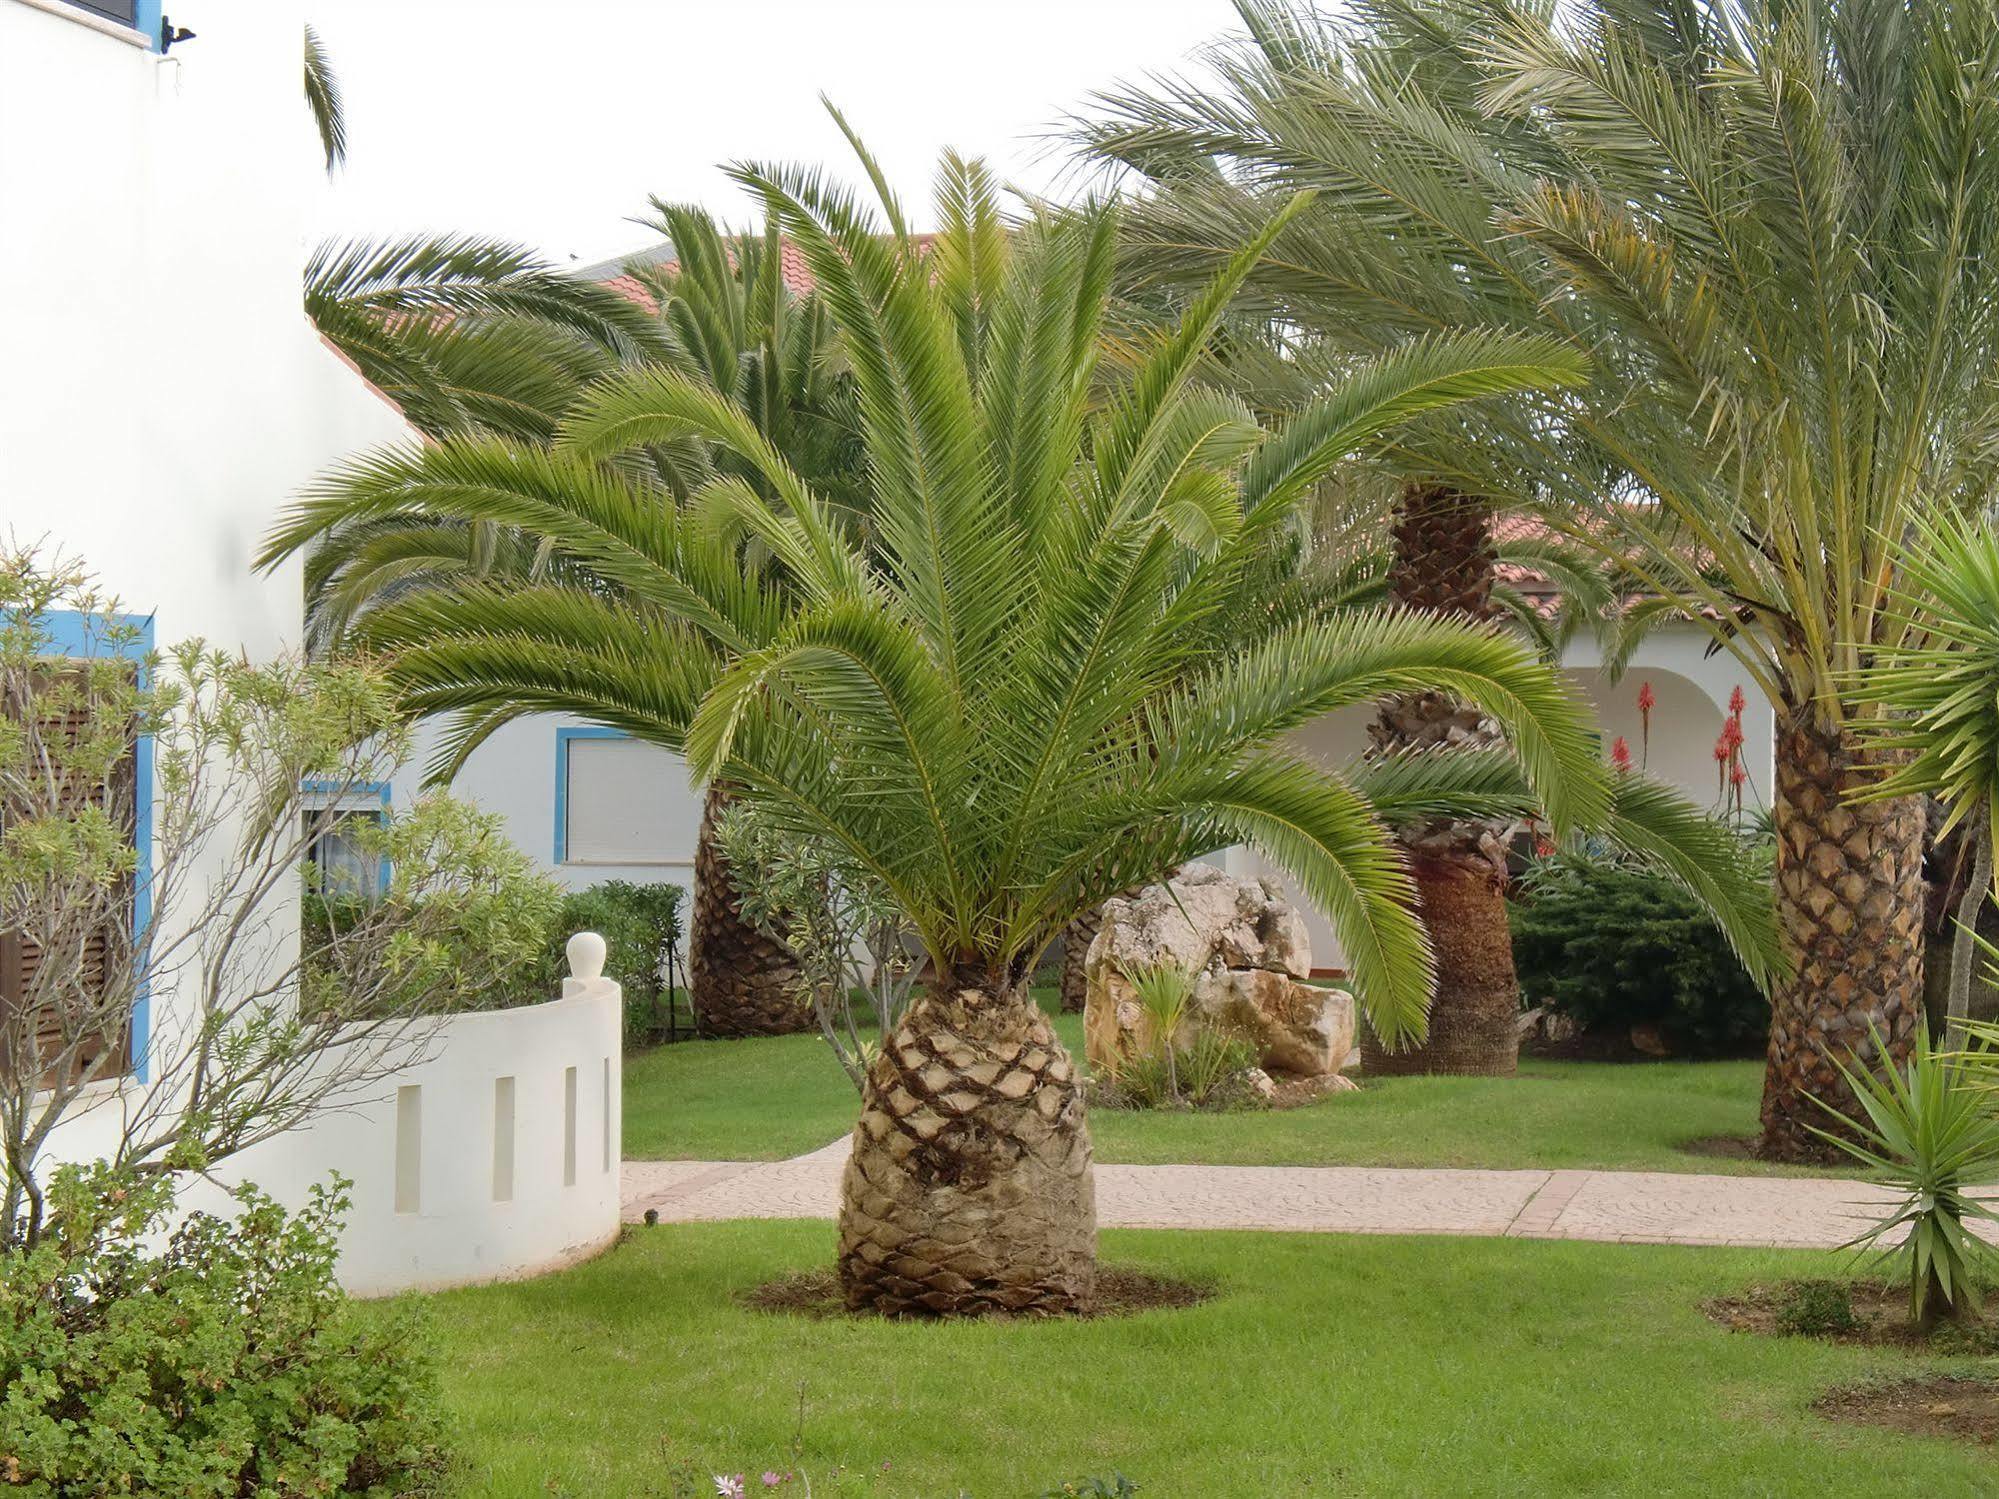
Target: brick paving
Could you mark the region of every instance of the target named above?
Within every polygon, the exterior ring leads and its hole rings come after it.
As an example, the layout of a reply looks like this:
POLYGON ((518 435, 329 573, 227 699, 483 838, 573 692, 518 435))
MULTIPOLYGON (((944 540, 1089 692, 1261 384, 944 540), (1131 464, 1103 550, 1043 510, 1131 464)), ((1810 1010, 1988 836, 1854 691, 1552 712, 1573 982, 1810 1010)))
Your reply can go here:
MULTIPOLYGON (((1851 1180, 1603 1171, 1396 1169, 1356 1167, 1148 1166, 1098 1164, 1095 1172, 1099 1223, 1106 1227, 1176 1228, 1474 1235, 1676 1244, 1822 1248, 1846 1243, 1891 1196, 1879 1187, 1851 1180)), ((624 1162, 624 1216, 633 1222, 655 1209, 661 1221, 834 1217, 848 1143, 844 1138, 809 1154, 778 1162, 624 1162)))

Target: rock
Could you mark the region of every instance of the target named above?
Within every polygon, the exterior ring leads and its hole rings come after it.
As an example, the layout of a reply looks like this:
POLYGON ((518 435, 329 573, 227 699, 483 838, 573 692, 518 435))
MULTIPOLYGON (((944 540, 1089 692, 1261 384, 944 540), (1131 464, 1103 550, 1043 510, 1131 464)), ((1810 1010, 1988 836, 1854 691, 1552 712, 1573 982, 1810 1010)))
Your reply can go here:
POLYGON ((1661 1028, 1657 1024, 1641 1023, 1631 1026, 1630 1041, 1634 1049, 1646 1055, 1658 1058, 1671 1057, 1672 1049, 1661 1028))
POLYGON ((1275 1097, 1278 1090, 1277 1085, 1269 1073, 1258 1066, 1248 1070, 1242 1077, 1244 1085, 1252 1095, 1268 1100, 1275 1097))
POLYGON ((1124 974, 1137 967, 1177 962, 1196 976, 1180 1044, 1187 1044, 1195 1028, 1223 1029, 1246 1040, 1269 1072, 1314 1078, 1339 1072, 1356 1042, 1354 998, 1344 990, 1305 983, 1312 958, 1304 919, 1272 882, 1239 880, 1208 864, 1184 865, 1168 882, 1104 904, 1104 922, 1088 952, 1085 1012, 1086 1056, 1103 1069, 1128 1053, 1156 1049, 1150 1022, 1124 974))

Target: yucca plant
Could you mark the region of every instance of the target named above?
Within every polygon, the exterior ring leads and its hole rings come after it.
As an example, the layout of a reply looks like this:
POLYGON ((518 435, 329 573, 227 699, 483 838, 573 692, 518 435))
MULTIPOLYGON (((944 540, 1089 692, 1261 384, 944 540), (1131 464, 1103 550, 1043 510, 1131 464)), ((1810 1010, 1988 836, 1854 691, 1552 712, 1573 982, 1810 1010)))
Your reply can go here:
POLYGON ((596 387, 551 450, 467 438, 376 455, 337 471, 293 512, 284 538, 390 515, 490 520, 538 537, 602 579, 603 589, 465 585, 384 604, 364 621, 419 712, 460 710, 469 738, 499 716, 541 708, 581 713, 683 751, 698 774, 738 784, 796 837, 819 840, 887 888, 926 951, 930 977, 870 1066, 841 1199, 839 1263, 849 1302, 900 1315, 1068 1311, 1090 1304, 1095 1264, 1090 1151, 1078 1075, 1026 988, 1038 955, 1079 911, 1205 851, 1249 842, 1289 869, 1338 930, 1370 1023, 1392 1045, 1421 1037, 1432 971, 1405 872, 1384 828, 1348 782, 1281 747, 1289 730, 1332 709, 1395 690, 1447 688, 1496 717, 1545 811, 1559 828, 1595 819, 1611 798, 1580 703, 1521 641, 1404 611, 1350 610, 1328 621, 1273 607, 1259 586, 1303 496, 1342 457, 1404 419, 1458 401, 1580 377, 1581 358, 1555 341, 1487 335, 1428 339, 1352 371, 1280 432, 1191 378, 1217 316, 1269 238, 1251 241, 1104 403, 1097 403, 1099 346, 1116 223, 1106 205, 1008 230, 984 169, 950 159, 928 253, 811 171, 737 168, 811 265, 852 369, 867 460, 866 533, 859 538, 728 397, 671 369, 639 370, 596 387), (691 437, 729 451, 737 464, 681 503, 630 456, 691 437))
POLYGON ((1944 512, 1914 516, 1900 554, 1901 570, 1892 595, 1903 629, 1857 677, 1858 696, 1877 704, 1882 717, 1867 725, 1891 771, 1856 800, 1924 794, 1936 797, 1946 812, 1936 840, 1961 826, 1971 862, 1956 914, 1947 999, 1948 1046, 1962 1046, 1972 980, 1978 913, 1993 895, 1993 837, 1999 826, 1999 545, 1988 520, 1944 512))
MULTIPOLYGON (((1821 1139, 1866 1167, 1871 1175, 1900 1192, 1901 1200, 1847 1247, 1878 1247, 1887 1262, 1900 1262, 1909 1285, 1911 1322, 1926 1326, 1940 1315, 1955 1318, 1978 1313, 1993 1249, 1966 1224, 1999 1219, 1970 1189, 1999 1178, 1999 1119, 1993 1115, 1991 1089, 1978 1081, 1992 1067, 1989 1055, 1970 1056, 1933 1049, 1925 1030, 1918 1030, 1909 1058, 1873 1071, 1835 1056, 1829 1058, 1859 1106, 1850 1112, 1814 1097, 1819 1107, 1839 1121, 1837 1129, 1812 1128, 1821 1139)), ((1886 1055, 1885 1037, 1873 1036, 1877 1055, 1886 1055)))
POLYGON ((1169 960, 1153 964, 1132 965, 1123 972, 1150 1024, 1152 1041, 1164 1063, 1169 1101, 1177 1103, 1180 1098, 1177 1058, 1179 1047, 1179 1032, 1192 998, 1195 975, 1184 965, 1169 960))

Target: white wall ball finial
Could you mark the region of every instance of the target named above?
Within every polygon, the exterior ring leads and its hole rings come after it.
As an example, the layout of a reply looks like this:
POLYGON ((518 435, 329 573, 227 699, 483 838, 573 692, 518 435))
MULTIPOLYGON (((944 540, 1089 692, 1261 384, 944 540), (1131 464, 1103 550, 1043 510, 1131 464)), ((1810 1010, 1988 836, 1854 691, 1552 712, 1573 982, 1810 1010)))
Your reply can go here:
POLYGON ((571 975, 578 980, 595 980, 602 976, 607 955, 607 945, 604 936, 590 931, 579 931, 567 940, 565 951, 571 975))

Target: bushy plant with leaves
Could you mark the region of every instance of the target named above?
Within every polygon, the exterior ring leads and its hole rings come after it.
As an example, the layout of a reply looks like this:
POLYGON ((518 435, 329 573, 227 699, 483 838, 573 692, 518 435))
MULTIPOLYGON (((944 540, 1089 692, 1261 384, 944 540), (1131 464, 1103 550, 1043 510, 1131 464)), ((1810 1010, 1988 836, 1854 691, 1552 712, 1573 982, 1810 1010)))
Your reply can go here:
POLYGON ((52 1230, 30 1249, 0 1253, 0 1490, 71 1499, 117 1494, 175 1495, 190 1499, 297 1499, 330 1494, 383 1496, 428 1494, 446 1466, 436 1371, 416 1307, 359 1313, 334 1281, 337 1232, 347 1204, 346 1183, 314 1188, 304 1209, 292 1215, 252 1186, 237 1191, 241 1213, 232 1221, 194 1212, 168 1232, 174 1205, 170 1180, 138 1178, 99 1166, 61 1170, 51 1184, 52 1230))
POLYGON ((1586 1031, 1621 1033, 1636 1025, 1659 1026, 1678 1052, 1699 1056, 1741 1055, 1759 1048, 1768 1030, 1769 1006, 1753 976, 1722 935, 1708 909, 1681 884, 1623 859, 1590 850, 1563 850, 1536 861, 1517 884, 1510 908, 1515 964, 1527 1004, 1547 1003, 1586 1031))
POLYGON ((683 935, 682 912, 686 891, 674 882, 638 883, 615 879, 563 897, 547 952, 548 978, 544 988, 553 995, 566 968, 565 942, 577 931, 594 931, 604 937, 607 945, 606 973, 621 984, 624 996, 624 1036, 627 1046, 651 1045, 666 1038, 676 997, 669 982, 669 965, 680 951, 683 935))
POLYGON ((1999 1117, 1994 1117, 1988 1079, 1994 1066, 1990 1056, 1937 1051, 1919 1028, 1909 1060, 1871 1072, 1835 1055, 1832 1059, 1859 1106, 1847 1113, 1820 1099, 1817 1103, 1836 1125, 1815 1132, 1899 1193, 1899 1199, 1849 1247, 1875 1247, 1907 1277, 1912 1323, 1927 1325, 1940 1315, 1958 1319, 1981 1309, 1983 1282, 1992 1269, 1994 1248, 1967 1228, 1967 1221, 1999 1222, 1999 1217, 1970 1190, 1999 1178, 1999 1117))
POLYGON ((801 987, 813 1006, 820 1028, 858 1091, 881 1038, 893 1030, 906 1008, 921 966, 913 930, 881 879, 829 840, 798 833, 753 800, 734 804, 723 818, 717 835, 735 876, 743 919, 787 947, 798 959, 801 987))
POLYGON ((407 810, 374 822, 349 824, 348 833, 365 859, 389 871, 387 887, 376 897, 324 892, 307 866, 305 1003, 355 1015, 355 994, 366 992, 369 1013, 389 1015, 496 1009, 541 1002, 554 992, 540 977, 549 935, 563 906, 561 890, 506 835, 502 818, 440 793, 429 793, 407 810))

